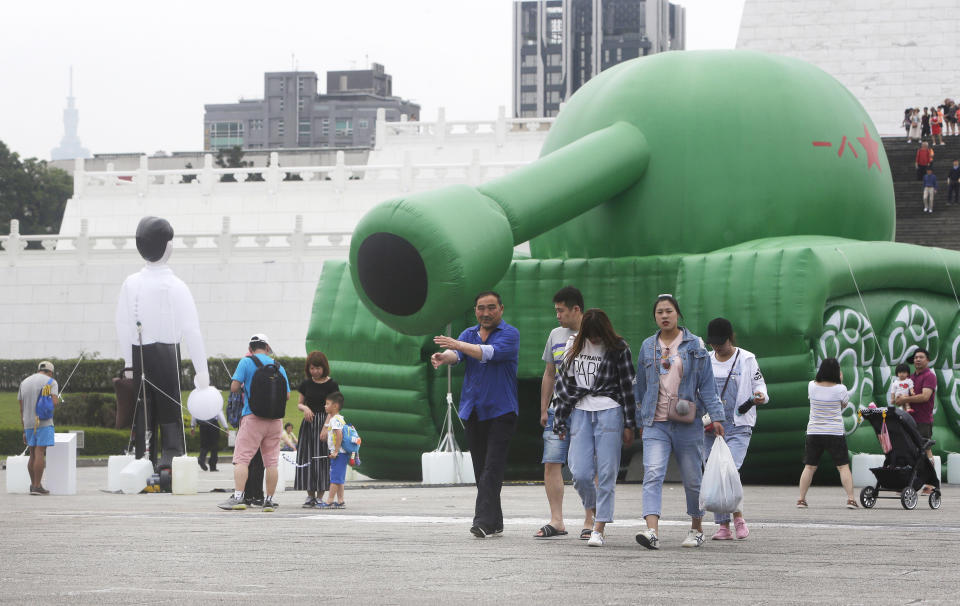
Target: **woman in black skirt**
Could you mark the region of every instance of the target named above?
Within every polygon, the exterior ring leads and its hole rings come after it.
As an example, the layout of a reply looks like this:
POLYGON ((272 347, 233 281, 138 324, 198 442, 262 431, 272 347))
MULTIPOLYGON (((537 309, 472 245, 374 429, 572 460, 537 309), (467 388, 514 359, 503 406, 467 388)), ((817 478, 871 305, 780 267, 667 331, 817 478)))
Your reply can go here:
POLYGON ((300 394, 298 408, 303 412, 304 418, 300 429, 297 450, 297 465, 294 490, 305 490, 308 496, 302 507, 307 508, 315 507, 322 499, 323 493, 329 489, 330 468, 326 441, 320 438, 321 431, 327 419, 324 406, 327 395, 340 390, 338 384, 329 377, 329 363, 327 357, 319 351, 311 351, 307 357, 305 365, 305 378, 298 388, 300 394))

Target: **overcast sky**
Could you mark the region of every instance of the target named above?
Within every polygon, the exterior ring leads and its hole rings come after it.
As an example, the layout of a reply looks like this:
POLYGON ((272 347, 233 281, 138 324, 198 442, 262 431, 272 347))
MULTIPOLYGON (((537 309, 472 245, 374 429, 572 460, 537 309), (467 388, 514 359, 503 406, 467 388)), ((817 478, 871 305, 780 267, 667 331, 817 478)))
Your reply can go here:
MULTIPOLYGON (((199 150, 202 146, 203 105, 263 97, 263 72, 297 69, 317 72, 324 88, 326 70, 364 69, 369 61, 380 62, 393 77, 393 93, 421 104, 421 119, 434 120, 438 106, 446 108, 447 119, 494 119, 501 104, 510 112, 512 27, 511 0, 276 0, 269 2, 204 0, 152 2, 101 0, 90 2, 67 0, 23 2, 0 0, 0 141, 22 156, 48 159, 63 135, 62 111, 66 105, 69 68, 74 67, 74 93, 80 114, 79 135, 83 145, 94 153, 199 150)), ((734 48, 744 0, 679 0, 687 12, 687 49, 734 48)))

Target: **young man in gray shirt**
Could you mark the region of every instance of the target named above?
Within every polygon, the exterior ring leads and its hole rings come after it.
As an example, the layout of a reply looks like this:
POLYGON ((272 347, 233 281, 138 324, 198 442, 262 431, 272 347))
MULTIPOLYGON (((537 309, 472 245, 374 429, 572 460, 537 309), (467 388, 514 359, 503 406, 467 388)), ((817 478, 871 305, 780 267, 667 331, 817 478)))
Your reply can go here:
POLYGON ((50 396, 55 406, 59 404, 58 383, 53 379, 54 367, 50 361, 42 361, 38 366, 38 371, 21 382, 18 395, 24 432, 24 443, 29 449, 28 471, 30 476, 30 495, 46 495, 50 492, 42 486, 42 477, 45 467, 45 449, 55 445, 53 418, 41 419, 37 416, 37 403, 41 395, 50 396))
MULTIPOLYGON (((551 331, 546 343, 542 359, 546 363, 541 385, 540 425, 544 427, 543 436, 544 448, 542 462, 544 466, 544 483, 551 514, 549 523, 540 528, 534 538, 548 538, 567 534, 562 513, 564 487, 562 469, 567 460, 570 439, 569 434, 562 439, 553 432, 554 408, 552 401, 557 370, 562 362, 565 349, 569 338, 578 332, 584 309, 584 300, 581 292, 573 286, 564 286, 553 297, 554 307, 559 326, 551 331)), ((593 510, 585 510, 584 528, 586 535, 579 538, 589 539, 593 523, 593 510)))

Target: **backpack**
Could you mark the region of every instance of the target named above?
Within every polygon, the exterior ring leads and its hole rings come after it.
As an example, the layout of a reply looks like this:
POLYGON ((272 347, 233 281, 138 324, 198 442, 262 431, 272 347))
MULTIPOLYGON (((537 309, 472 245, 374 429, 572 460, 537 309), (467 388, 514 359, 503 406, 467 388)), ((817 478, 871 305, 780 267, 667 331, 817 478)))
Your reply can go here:
POLYGON ((42 388, 36 403, 36 415, 39 420, 47 420, 52 419, 54 412, 54 403, 51 395, 53 379, 51 377, 46 384, 42 388))
POLYGON ((355 427, 351 424, 345 424, 342 430, 342 440, 341 447, 348 453, 354 453, 358 452, 362 441, 355 427))
POLYGON ((265 366, 254 353, 251 357, 257 368, 251 380, 249 405, 252 413, 260 417, 268 419, 279 419, 284 417, 287 400, 287 383, 279 365, 273 361, 265 366))
POLYGON ((244 393, 242 389, 237 392, 231 392, 228 397, 228 402, 226 410, 226 417, 228 422, 232 427, 237 428, 239 424, 242 414, 244 402, 244 393))

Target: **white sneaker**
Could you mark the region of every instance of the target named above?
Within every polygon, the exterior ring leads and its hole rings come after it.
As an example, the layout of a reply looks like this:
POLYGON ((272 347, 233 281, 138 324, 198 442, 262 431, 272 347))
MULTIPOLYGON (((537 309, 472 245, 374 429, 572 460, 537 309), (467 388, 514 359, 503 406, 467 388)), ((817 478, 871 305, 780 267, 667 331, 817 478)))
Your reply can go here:
POLYGON ((659 540, 656 531, 648 528, 637 533, 635 536, 637 542, 648 549, 654 550, 659 549, 659 540))
POLYGON ((590 538, 587 543, 589 546, 600 547, 604 545, 604 536, 601 532, 593 531, 592 530, 590 538))
POLYGON ((700 547, 704 541, 704 536, 702 531, 698 531, 694 529, 690 529, 686 537, 681 544, 682 547, 689 547, 693 548, 700 547))

